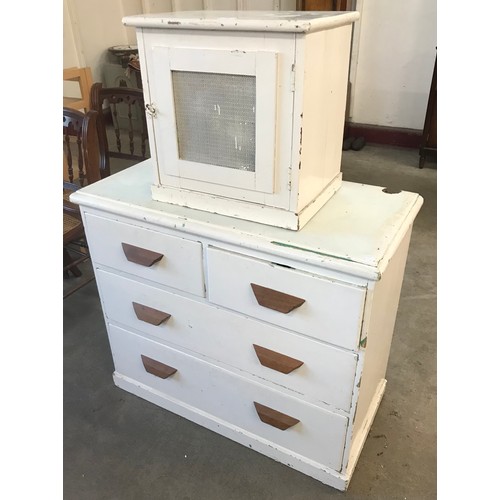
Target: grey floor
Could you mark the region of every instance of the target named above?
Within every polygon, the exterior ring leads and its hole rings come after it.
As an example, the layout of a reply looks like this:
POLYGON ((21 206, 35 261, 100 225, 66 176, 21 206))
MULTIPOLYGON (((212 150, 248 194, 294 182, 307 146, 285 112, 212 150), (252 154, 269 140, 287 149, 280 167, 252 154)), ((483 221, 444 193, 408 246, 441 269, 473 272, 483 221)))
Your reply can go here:
POLYGON ((354 499, 436 499, 436 192, 437 170, 435 163, 429 163, 423 170, 418 168, 417 150, 371 145, 360 151, 343 152, 342 169, 345 180, 417 192, 423 196, 424 204, 415 222, 402 291, 387 375, 388 383, 386 392, 359 460, 348 490, 345 494, 115 387, 112 380, 113 365, 95 281, 64 300, 64 499, 112 500, 147 499, 198 500, 294 499, 299 500, 339 498, 354 499))

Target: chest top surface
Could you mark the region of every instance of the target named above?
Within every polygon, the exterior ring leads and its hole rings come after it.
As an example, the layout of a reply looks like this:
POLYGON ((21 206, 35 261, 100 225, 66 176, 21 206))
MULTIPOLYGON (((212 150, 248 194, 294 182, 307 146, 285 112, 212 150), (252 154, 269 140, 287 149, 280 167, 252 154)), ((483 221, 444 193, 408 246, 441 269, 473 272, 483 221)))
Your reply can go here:
POLYGON ((125 25, 143 28, 182 29, 215 30, 244 31, 265 31, 305 33, 336 27, 352 23, 359 19, 359 12, 353 11, 346 12, 338 11, 310 11, 306 12, 286 11, 208 11, 184 11, 128 16, 124 17, 122 21, 125 25))
POLYGON ((382 187, 344 181, 340 189, 305 227, 298 232, 156 201, 151 198, 152 168, 151 161, 147 160, 77 191, 70 199, 80 205, 163 227, 228 242, 268 253, 281 254, 293 259, 305 259, 310 262, 337 269, 354 266, 358 274, 377 279, 393 253, 397 245, 413 222, 423 202, 419 194, 403 191, 393 194, 385 193, 382 187))

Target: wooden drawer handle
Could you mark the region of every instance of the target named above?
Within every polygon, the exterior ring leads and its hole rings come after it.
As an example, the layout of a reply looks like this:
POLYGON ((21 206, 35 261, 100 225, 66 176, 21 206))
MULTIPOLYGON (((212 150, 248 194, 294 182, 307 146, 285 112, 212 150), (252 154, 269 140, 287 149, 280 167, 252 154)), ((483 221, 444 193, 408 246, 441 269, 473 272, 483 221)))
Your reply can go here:
POLYGON ((158 326, 169 319, 171 315, 162 311, 134 302, 132 302, 135 313, 138 319, 153 325, 158 326))
POLYGON ((305 299, 300 298, 281 292, 252 283, 251 282, 251 287, 259 305, 281 312, 286 314, 299 307, 305 302, 305 299))
POLYGON ((253 344, 253 346, 259 360, 262 365, 288 375, 289 373, 303 365, 303 361, 293 358, 257 345, 253 344))
POLYGON ((147 372, 160 378, 165 379, 177 372, 177 369, 174 368, 155 360, 144 355, 141 355, 141 357, 144 367, 147 372))
POLYGON ((261 421, 267 424, 277 428, 281 430, 285 430, 295 425, 301 421, 290 416, 258 403, 254 401, 254 405, 261 421))
POLYGON ((128 261, 147 267, 150 267, 154 264, 162 259, 163 255, 159 253, 139 247, 125 243, 122 243, 122 247, 125 255, 128 261))

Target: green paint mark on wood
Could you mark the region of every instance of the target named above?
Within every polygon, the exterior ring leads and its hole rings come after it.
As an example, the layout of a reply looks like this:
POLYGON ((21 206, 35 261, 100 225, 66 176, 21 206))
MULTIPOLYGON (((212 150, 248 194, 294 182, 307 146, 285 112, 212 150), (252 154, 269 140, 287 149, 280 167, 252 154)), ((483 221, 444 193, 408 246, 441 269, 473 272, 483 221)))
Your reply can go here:
POLYGON ((318 255, 324 256, 328 257, 347 261, 352 262, 356 262, 351 259, 347 257, 343 257, 332 254, 325 253, 320 251, 301 247, 281 242, 277 241, 271 241, 271 244, 284 247, 298 250, 317 254, 318 255))
POLYGON ((361 346, 359 347, 366 348, 367 342, 367 337, 365 337, 365 338, 361 340, 359 345, 361 346))

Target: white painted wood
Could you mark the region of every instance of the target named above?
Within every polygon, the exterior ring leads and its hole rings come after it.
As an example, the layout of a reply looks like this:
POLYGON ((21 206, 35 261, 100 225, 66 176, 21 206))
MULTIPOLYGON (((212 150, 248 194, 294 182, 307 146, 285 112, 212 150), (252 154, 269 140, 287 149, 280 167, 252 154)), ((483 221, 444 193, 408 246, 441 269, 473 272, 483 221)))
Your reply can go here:
POLYGON ((289 332, 284 333, 282 329, 197 301, 112 273, 98 269, 96 276, 103 299, 106 318, 113 323, 131 330, 140 332, 177 348, 188 350, 236 373, 243 371, 256 381, 286 392, 290 395, 328 409, 349 413, 351 406, 352 393, 357 362, 357 355, 289 332), (288 375, 261 365, 253 348, 254 344, 303 361, 303 365, 288 375), (132 306, 133 301, 172 315, 163 325, 155 326, 137 319, 132 306))
POLYGON ((285 465, 306 474, 319 481, 342 491, 346 489, 350 478, 346 475, 317 462, 295 454, 291 454, 286 450, 269 441, 263 439, 259 436, 250 433, 241 428, 199 410, 195 407, 186 404, 181 400, 171 398, 166 394, 153 389, 130 378, 115 372, 112 377, 116 385, 124 390, 202 426, 285 465))
POLYGON ((169 399, 180 401, 184 405, 205 413, 205 418, 216 418, 224 425, 230 425, 241 429, 260 441, 266 441, 290 455, 304 457, 322 464, 337 471, 341 467, 345 435, 347 424, 347 418, 285 395, 279 391, 264 387, 259 384, 156 342, 114 326, 108 326, 110 342, 116 374, 120 374, 163 394, 169 399), (260 421, 254 406, 254 401, 300 420, 298 424, 283 431, 260 421), (165 379, 160 378, 145 371, 141 359, 141 354, 177 369, 175 374, 165 379))
POLYGON ((267 31, 297 33, 306 33, 343 26, 354 22, 360 17, 357 11, 343 12, 253 11, 205 11, 178 12, 169 13, 168 16, 161 14, 130 16, 125 17, 121 20, 125 25, 143 28, 165 28, 181 30, 187 29, 208 30, 239 31, 267 31))
POLYGON ((385 374, 413 222, 423 200, 415 193, 386 194, 381 187, 346 182, 301 231, 291 231, 156 201, 149 196, 154 162, 146 161, 84 188, 71 195, 71 200, 81 205, 116 370, 113 378, 119 387, 339 489, 346 490, 374 418, 386 384, 385 374), (258 305, 250 286, 251 282, 305 299, 303 305, 285 315, 258 305), (169 255, 166 268, 145 269, 124 259, 120 246, 125 237, 127 242, 169 255), (253 349, 253 343, 305 362, 291 374, 283 374, 260 365, 253 349), (300 419, 301 424, 281 432, 257 420, 252 401, 259 397, 262 404, 300 419), (166 323, 156 327, 137 319, 131 306, 132 301, 172 314, 166 323), (179 369, 169 379, 159 379, 145 372, 139 357, 141 353, 179 369))
MULTIPOLYGON (((143 80, 147 82, 146 100, 154 109, 149 137, 158 178, 152 189, 152 195, 155 200, 213 212, 294 230, 300 229, 340 187, 341 157, 352 25, 359 13, 252 11, 204 11, 129 17, 124 19, 125 25, 137 27, 143 48, 140 54, 143 80), (180 120, 171 76, 173 71, 250 76, 256 80, 255 117, 255 146, 249 141, 245 141, 251 153, 255 147, 255 166, 242 165, 242 169, 224 167, 210 156, 183 157, 178 125, 180 120), (262 209, 268 207, 279 208, 279 211, 262 209)), ((235 114, 234 108, 223 108, 222 118, 217 96, 214 104, 207 95, 207 105, 197 111, 209 122, 225 124, 224 113, 235 114)), ((221 145, 215 140, 217 152, 234 146, 237 150, 238 136, 222 126, 221 145)), ((210 151, 210 139, 205 138, 193 142, 210 151)))
POLYGON ((365 312, 365 320, 361 338, 361 344, 366 350, 361 377, 361 383, 354 422, 353 439, 356 439, 358 433, 362 432, 362 426, 380 382, 386 378, 386 370, 399 301, 411 233, 411 226, 406 232, 398 248, 392 258, 389 265, 374 289, 369 292, 365 312))
POLYGON ((164 140, 164 144, 158 151, 160 155, 159 161, 167 175, 179 177, 179 187, 184 188, 184 179, 192 179, 211 184, 220 184, 254 191, 274 193, 275 129, 268 125, 276 122, 276 93, 268 90, 276 88, 277 70, 277 53, 261 51, 240 51, 230 50, 170 47, 162 45, 154 45, 152 49, 153 63, 149 87, 157 114, 157 119, 162 122, 159 126, 159 134, 164 140), (255 115, 256 129, 267 132, 256 135, 255 172, 194 162, 181 159, 178 148, 178 137, 175 118, 176 112, 173 98, 173 85, 171 75, 171 71, 179 71, 242 75, 256 77, 256 111, 255 115))
POLYGON ((204 296, 205 290, 202 265, 202 250, 200 242, 170 236, 165 234, 91 215, 86 215, 84 220, 86 234, 89 239, 95 241, 91 252, 93 261, 97 264, 103 264, 128 273, 200 296, 204 296), (149 267, 128 261, 122 247, 122 242, 162 254, 164 257, 158 262, 149 267))
POLYGON ((303 77, 303 100, 297 95, 296 104, 301 108, 300 117, 300 148, 297 153, 301 168, 299 177, 297 210, 301 210, 319 195, 324 188, 328 184, 340 173, 347 89, 351 35, 352 25, 347 25, 338 29, 316 32, 305 37, 305 43, 298 46, 305 51, 303 58, 304 68, 303 72, 297 62, 297 78, 303 77))
MULTIPOLYGON (((144 47, 139 50, 142 63, 146 69, 143 80, 149 84, 145 88, 145 100, 154 106, 157 113, 154 119, 148 115, 148 130, 153 152, 152 160, 159 175, 151 194, 156 200, 234 215, 241 211, 247 218, 259 212, 261 206, 282 209, 273 216, 277 221, 281 217, 290 219, 285 225, 297 226, 296 218, 282 212, 290 208, 289 181, 288 172, 291 160, 291 123, 289 118, 293 110, 293 92, 269 92, 268 85, 289 88, 291 75, 290 71, 294 58, 294 47, 280 33, 269 33, 263 40, 253 33, 240 33, 235 41, 235 34, 215 33, 208 34, 198 31, 180 32, 173 30, 155 30, 140 36, 144 47), (178 160, 176 127, 172 95, 165 90, 171 88, 171 80, 168 68, 168 57, 155 54, 181 45, 184 50, 231 53, 236 49, 241 53, 259 53, 255 61, 265 61, 265 66, 256 67, 254 72, 263 75, 257 86, 262 103, 260 107, 268 111, 263 115, 256 114, 262 132, 257 135, 257 151, 262 165, 257 165, 257 176, 252 176, 250 172, 232 172, 228 169, 205 164, 197 167, 187 162, 183 164, 190 167, 183 178, 176 167, 178 160), (275 62, 268 60, 272 54, 278 54, 276 78, 271 76, 275 71, 270 69, 275 62), (204 202, 219 199, 219 204, 208 205, 204 202), (155 143, 154 137, 159 137, 159 145, 155 143), (275 122, 276 130, 271 127, 275 122), (238 203, 238 200, 250 203, 238 203), (278 118, 274 113, 277 108, 278 118)), ((232 65, 226 62, 219 71, 232 65)))
POLYGON ((195 181, 184 180, 183 185, 187 187, 193 187, 192 191, 175 187, 169 187, 154 185, 151 188, 153 199, 182 206, 224 215, 233 214, 239 218, 282 228, 296 230, 302 228, 332 196, 341 187, 342 174, 339 174, 316 198, 298 213, 291 212, 282 208, 266 205, 260 205, 257 211, 254 204, 243 202, 247 197, 244 191, 239 200, 223 198, 199 192, 193 189, 200 183, 195 181))
POLYGON ((351 350, 357 349, 358 345, 365 294, 364 288, 332 281, 276 265, 268 261, 250 259, 240 254, 232 253, 213 248, 207 250, 208 274, 208 297, 212 302, 260 319, 351 350), (251 287, 251 283, 304 299, 305 303, 287 314, 269 309, 258 304, 251 287))
POLYGON ((345 454, 345 460, 347 463, 347 468, 345 468, 345 474, 348 479, 346 486, 348 486, 365 442, 375 417, 385 391, 387 381, 385 379, 381 379, 378 383, 374 392, 368 408, 364 414, 358 430, 351 442, 349 455, 345 454))
POLYGON ((186 234, 212 239, 232 245, 287 259, 293 262, 293 267, 300 267, 305 262, 320 266, 323 273, 327 270, 339 271, 349 276, 378 280, 404 234, 422 206, 423 200, 418 194, 404 191, 396 194, 386 194, 382 187, 346 182, 305 227, 297 232, 278 228, 154 201, 149 194, 153 174, 152 163, 148 160, 75 192, 71 196, 71 200, 78 204, 125 217, 140 224, 149 224, 165 230, 171 230, 182 227, 186 234))

